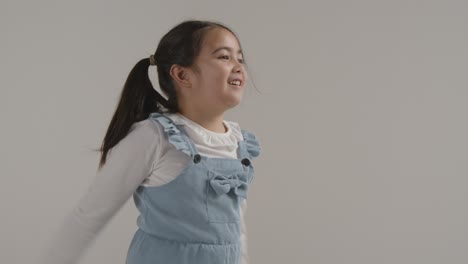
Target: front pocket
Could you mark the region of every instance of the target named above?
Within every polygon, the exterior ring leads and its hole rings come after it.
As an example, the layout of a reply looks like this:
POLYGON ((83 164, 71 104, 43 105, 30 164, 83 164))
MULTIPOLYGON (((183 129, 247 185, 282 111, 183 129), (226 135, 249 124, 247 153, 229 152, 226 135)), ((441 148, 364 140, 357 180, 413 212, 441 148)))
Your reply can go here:
POLYGON ((237 222, 240 220, 239 210, 240 198, 246 195, 247 187, 245 172, 233 171, 235 172, 226 173, 215 171, 208 171, 208 179, 206 185, 206 201, 208 222, 216 222, 220 223, 237 222))

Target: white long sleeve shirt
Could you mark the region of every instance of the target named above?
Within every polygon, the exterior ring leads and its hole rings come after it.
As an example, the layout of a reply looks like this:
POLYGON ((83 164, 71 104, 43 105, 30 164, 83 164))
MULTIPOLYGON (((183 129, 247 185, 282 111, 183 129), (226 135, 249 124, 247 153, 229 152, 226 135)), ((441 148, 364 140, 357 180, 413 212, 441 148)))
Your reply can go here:
MULTIPOLYGON (((51 238, 39 263, 44 264, 77 264, 97 236, 104 227, 134 193, 139 185, 154 186, 162 185, 176 178, 190 161, 190 157, 177 149, 165 138, 163 127, 158 123, 147 119, 133 124, 127 136, 111 149, 104 165, 96 174, 96 176, 86 192, 79 201, 66 215, 61 225, 51 238)), ((238 141, 243 139, 240 127, 236 122, 223 120, 227 130, 224 134, 211 131, 203 127, 179 113, 165 113, 177 124, 184 125, 185 130, 202 156, 237 158, 238 141)), ((247 205, 246 199, 242 199, 240 215, 241 227, 241 264, 248 264, 247 235, 245 216, 247 205)))

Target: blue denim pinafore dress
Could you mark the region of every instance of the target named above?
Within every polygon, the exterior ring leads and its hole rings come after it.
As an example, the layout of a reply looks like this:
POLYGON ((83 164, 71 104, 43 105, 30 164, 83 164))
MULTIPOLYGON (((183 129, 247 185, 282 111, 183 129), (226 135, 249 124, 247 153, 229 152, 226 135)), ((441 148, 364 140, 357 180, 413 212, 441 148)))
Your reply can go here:
POLYGON ((260 154, 260 147, 255 135, 242 129, 244 140, 238 142, 237 159, 203 156, 198 153, 194 144, 185 131, 183 126, 175 124, 173 120, 161 113, 155 112, 150 114, 149 118, 162 125, 170 143, 191 157, 191 161, 174 180, 159 186, 139 186, 133 195, 136 206, 140 213, 137 220, 138 228, 130 244, 127 255, 126 264, 239 264, 241 255, 240 236, 241 232, 240 219, 240 205, 241 199, 246 199, 248 187, 253 178, 254 172, 252 160, 260 154))

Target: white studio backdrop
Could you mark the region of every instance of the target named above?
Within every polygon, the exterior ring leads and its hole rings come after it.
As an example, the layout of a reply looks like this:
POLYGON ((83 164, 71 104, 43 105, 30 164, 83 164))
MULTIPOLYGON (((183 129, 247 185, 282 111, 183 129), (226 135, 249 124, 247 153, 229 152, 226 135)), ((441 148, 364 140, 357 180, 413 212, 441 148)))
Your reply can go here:
MULTIPOLYGON (((0 236, 0 263, 22 264, 34 262, 64 215, 78 200, 95 176, 99 154, 90 150, 99 147, 127 75, 137 61, 154 53, 159 39, 176 24, 188 18, 216 20, 229 26, 239 35, 249 67, 249 80, 242 104, 227 113, 226 119, 235 121, 257 135, 262 145, 262 152, 256 163, 256 172, 251 191, 247 216, 248 244, 251 263, 376 264, 468 264, 468 150, 468 77, 468 3, 464 1, 169 1, 10 1, 0 2, 1 61, 0 96, 1 119, 0 236)), ((137 210, 130 199, 91 246, 82 263, 123 263, 136 224, 137 210)), ((156 75, 150 71, 154 85, 156 75)))

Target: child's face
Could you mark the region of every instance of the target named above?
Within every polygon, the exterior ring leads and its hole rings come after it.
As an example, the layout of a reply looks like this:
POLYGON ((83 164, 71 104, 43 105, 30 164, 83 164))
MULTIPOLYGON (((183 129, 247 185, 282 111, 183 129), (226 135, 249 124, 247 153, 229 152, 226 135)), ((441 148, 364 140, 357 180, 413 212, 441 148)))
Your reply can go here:
POLYGON ((191 96, 199 107, 205 110, 218 111, 224 111, 235 106, 240 103, 247 78, 247 75, 243 63, 243 54, 238 52, 240 49, 237 38, 229 31, 221 28, 216 28, 209 31, 205 37, 200 53, 195 62, 200 72, 194 73, 192 81, 193 88, 191 96), (227 80, 237 79, 241 80, 241 85, 230 85, 227 80), (226 47, 230 49, 218 49, 222 47, 226 47))

